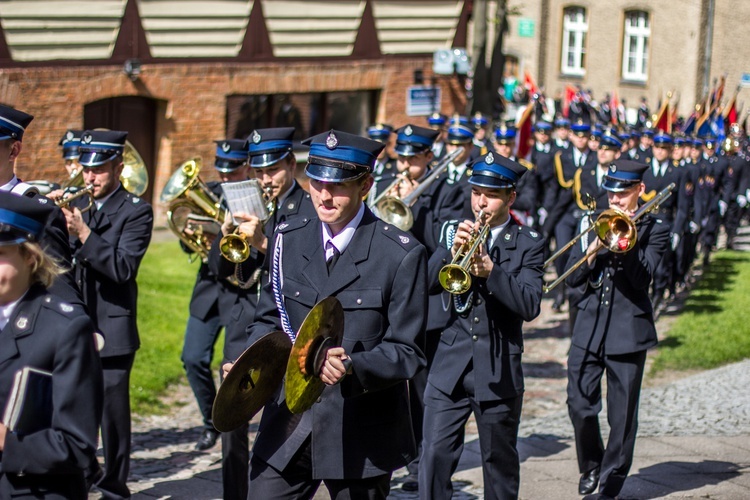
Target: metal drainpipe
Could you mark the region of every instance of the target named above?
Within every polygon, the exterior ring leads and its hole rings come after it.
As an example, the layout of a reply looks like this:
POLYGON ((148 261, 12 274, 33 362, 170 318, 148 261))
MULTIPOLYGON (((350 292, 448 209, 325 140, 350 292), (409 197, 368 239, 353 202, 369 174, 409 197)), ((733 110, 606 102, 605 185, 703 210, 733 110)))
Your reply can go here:
POLYGON ((704 57, 704 68, 703 83, 704 93, 709 92, 710 90, 710 80, 712 51, 712 45, 715 3, 715 0, 708 0, 707 20, 706 39, 706 47, 704 57))

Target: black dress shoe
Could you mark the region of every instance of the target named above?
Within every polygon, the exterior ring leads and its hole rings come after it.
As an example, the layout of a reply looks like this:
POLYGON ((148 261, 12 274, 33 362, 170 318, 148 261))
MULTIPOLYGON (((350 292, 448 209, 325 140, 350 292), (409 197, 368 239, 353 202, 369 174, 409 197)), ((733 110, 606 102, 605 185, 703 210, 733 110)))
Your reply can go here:
POLYGON ((587 495, 593 493, 597 487, 599 482, 599 477, 600 469, 601 468, 597 467, 581 475, 579 482, 579 494, 583 495, 587 495))
POLYGON ((201 435, 196 444, 195 449, 201 451, 206 450, 212 448, 216 444, 219 434, 217 431, 210 429, 204 429, 201 435))

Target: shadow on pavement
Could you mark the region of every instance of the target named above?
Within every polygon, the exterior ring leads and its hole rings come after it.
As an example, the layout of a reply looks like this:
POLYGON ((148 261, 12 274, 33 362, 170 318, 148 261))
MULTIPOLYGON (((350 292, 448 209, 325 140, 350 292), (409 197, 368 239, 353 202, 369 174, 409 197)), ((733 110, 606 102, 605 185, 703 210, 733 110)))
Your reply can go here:
POLYGON ((179 428, 171 428, 165 429, 159 428, 151 429, 147 432, 138 433, 136 432, 132 433, 133 451, 148 450, 156 449, 162 447, 166 444, 171 445, 178 445, 197 442, 203 429, 200 425, 189 429, 179 428))
POLYGON ((631 474, 626 481, 619 499, 650 499, 659 498, 677 492, 695 490, 707 486, 715 485, 739 476, 742 466, 731 462, 706 460, 699 462, 668 461, 640 469, 636 474, 631 474))
POLYGON ((567 377, 567 371, 561 362, 554 361, 548 361, 544 362, 522 362, 523 370, 525 378, 547 378, 562 379, 567 377))
POLYGON ((522 463, 530 458, 542 458, 558 454, 569 447, 569 444, 562 442, 567 438, 549 434, 533 434, 528 437, 518 439, 518 452, 522 463))
POLYGON ((133 499, 140 499, 167 498, 175 500, 201 500, 218 499, 222 498, 221 469, 198 473, 190 478, 179 480, 166 481, 156 484, 150 488, 140 492, 132 496, 133 499))

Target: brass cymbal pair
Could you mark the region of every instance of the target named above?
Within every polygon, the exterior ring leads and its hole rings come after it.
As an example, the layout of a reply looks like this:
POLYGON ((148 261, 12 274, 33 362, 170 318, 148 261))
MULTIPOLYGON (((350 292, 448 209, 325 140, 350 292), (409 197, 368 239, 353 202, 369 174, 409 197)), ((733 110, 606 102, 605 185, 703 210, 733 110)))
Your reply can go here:
POLYGON ((336 297, 328 297, 317 304, 310 310, 298 332, 293 345, 288 335, 281 331, 274 331, 257 340, 238 358, 217 392, 212 411, 213 426, 220 432, 228 432, 239 427, 254 417, 272 396, 285 377, 285 397, 287 406, 292 413, 301 413, 312 407, 324 390, 325 385, 318 376, 325 361, 328 349, 341 345, 344 328, 343 308, 336 297), (283 365, 286 360, 286 371, 283 365))

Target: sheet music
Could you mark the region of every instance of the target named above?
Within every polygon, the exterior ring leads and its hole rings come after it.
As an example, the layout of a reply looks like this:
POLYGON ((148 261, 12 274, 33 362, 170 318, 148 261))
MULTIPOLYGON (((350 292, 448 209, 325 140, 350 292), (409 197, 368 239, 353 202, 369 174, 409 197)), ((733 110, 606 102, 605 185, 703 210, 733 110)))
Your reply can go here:
POLYGON ((246 181, 222 183, 221 185, 227 205, 232 214, 235 225, 241 222, 234 218, 234 214, 241 212, 256 216, 261 220, 268 219, 268 211, 260 183, 255 179, 251 179, 246 181))

